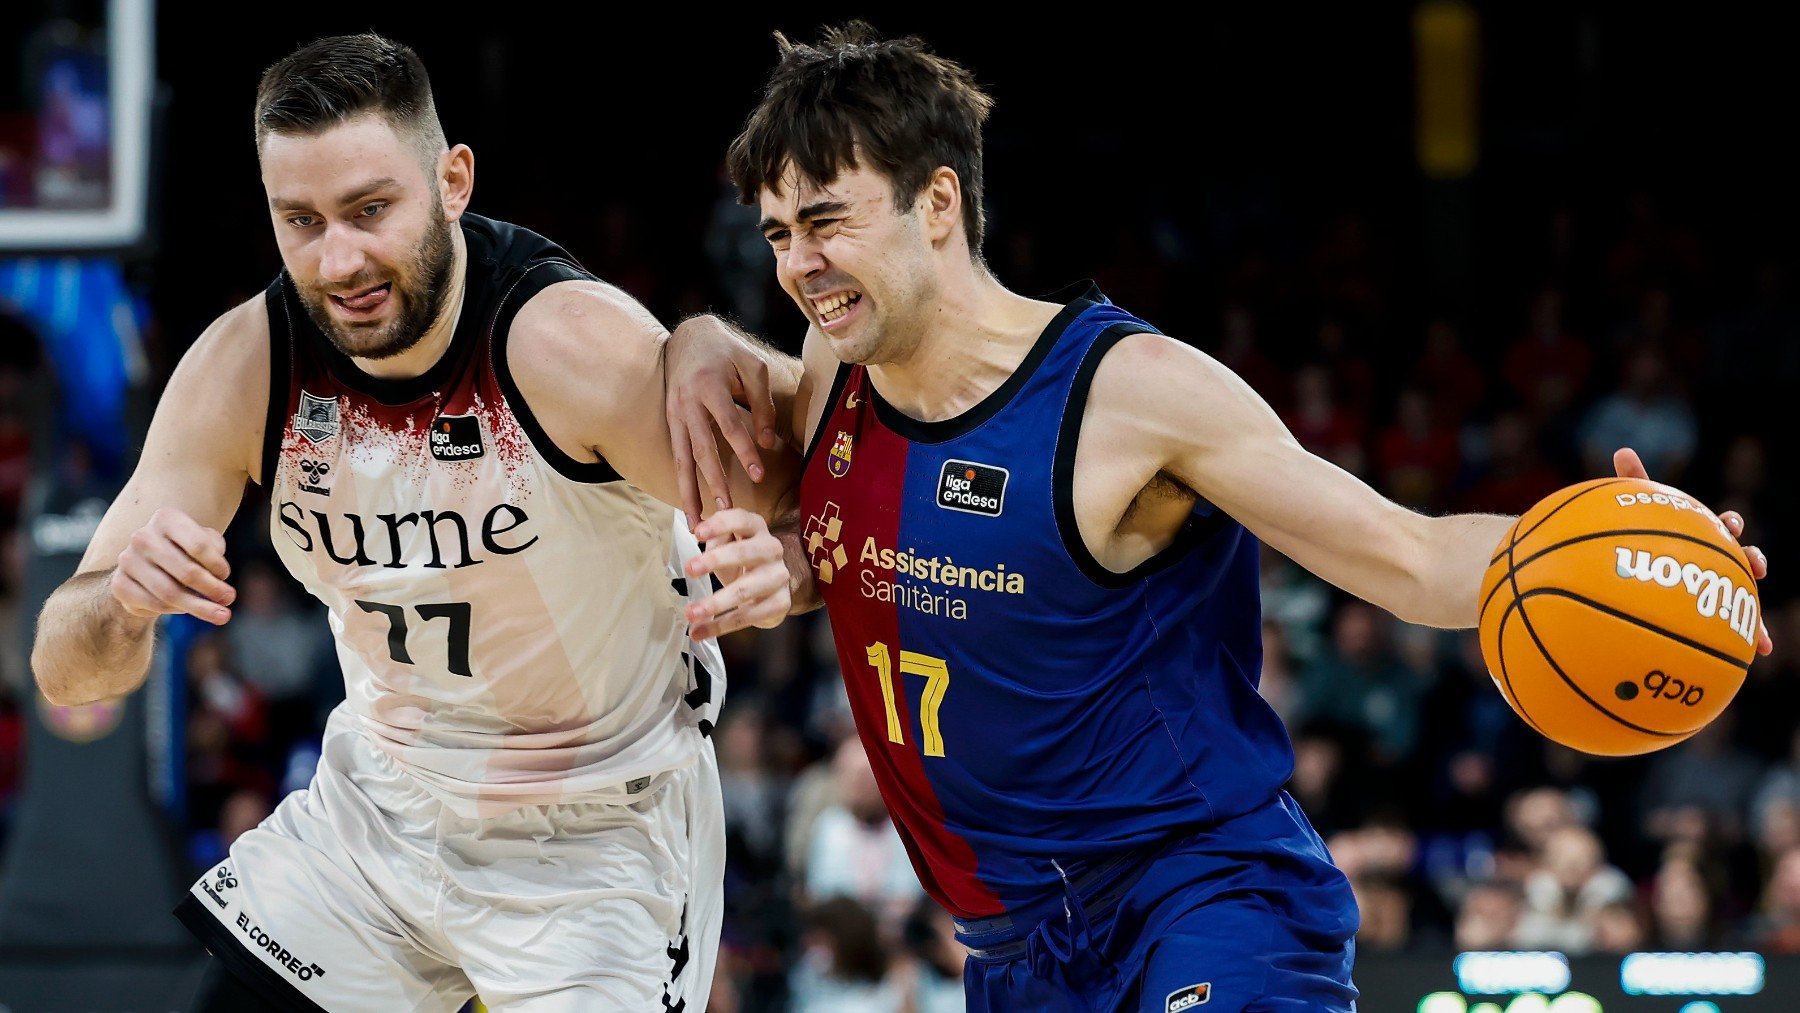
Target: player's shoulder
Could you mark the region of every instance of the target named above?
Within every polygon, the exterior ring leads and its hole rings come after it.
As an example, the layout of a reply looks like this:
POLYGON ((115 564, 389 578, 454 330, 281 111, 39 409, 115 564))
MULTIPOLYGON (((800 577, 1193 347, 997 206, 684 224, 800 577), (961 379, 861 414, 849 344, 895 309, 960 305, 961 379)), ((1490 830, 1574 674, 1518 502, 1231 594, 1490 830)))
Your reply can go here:
POLYGON ((1147 330, 1127 334, 1103 351, 1094 372, 1090 396, 1090 402, 1127 409, 1155 410, 1170 399, 1189 399, 1206 394, 1208 389, 1230 375, 1226 367, 1197 348, 1174 337, 1147 330))
POLYGON ((198 337, 186 353, 171 380, 171 385, 196 386, 215 391, 220 398, 255 398, 266 390, 271 362, 270 323, 265 298, 260 293, 228 310, 213 321, 198 337))
POLYGON ((509 356, 516 368, 521 361, 543 368, 608 368, 609 374, 647 357, 653 362, 668 334, 658 321, 635 299, 618 287, 594 279, 570 279, 549 285, 526 301, 513 320, 508 339, 509 356))

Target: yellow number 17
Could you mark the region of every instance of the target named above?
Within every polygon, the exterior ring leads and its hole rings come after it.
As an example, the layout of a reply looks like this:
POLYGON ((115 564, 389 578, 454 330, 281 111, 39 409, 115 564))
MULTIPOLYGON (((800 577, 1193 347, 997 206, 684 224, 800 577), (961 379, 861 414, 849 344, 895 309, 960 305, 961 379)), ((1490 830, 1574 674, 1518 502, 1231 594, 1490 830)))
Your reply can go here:
MULTIPOLYGON (((920 701, 920 720, 924 738, 924 755, 940 757, 945 755, 939 720, 939 711, 948 687, 950 677, 945 660, 909 651, 901 651, 899 665, 900 673, 921 676, 927 680, 920 701)), ((896 705, 892 656, 886 643, 875 643, 866 649, 868 661, 875 669, 880 680, 886 711, 888 741, 897 744, 905 744, 904 733, 896 705)))

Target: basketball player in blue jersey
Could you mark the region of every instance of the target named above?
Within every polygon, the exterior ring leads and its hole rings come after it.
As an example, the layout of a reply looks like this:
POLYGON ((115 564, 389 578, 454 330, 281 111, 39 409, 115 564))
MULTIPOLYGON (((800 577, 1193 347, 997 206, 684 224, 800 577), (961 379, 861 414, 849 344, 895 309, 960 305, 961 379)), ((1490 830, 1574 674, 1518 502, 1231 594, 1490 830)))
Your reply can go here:
MULTIPOLYGON (((457 1011, 476 994, 497 1011, 699 1010, 707 1004, 722 915, 724 817, 709 732, 725 690, 713 633, 786 614, 789 579, 782 546, 757 513, 718 511, 705 565, 679 511, 662 405, 661 325, 628 295, 594 277, 542 235, 472 214, 473 153, 445 142, 423 64, 412 50, 371 34, 320 39, 269 68, 256 95, 255 141, 283 270, 263 293, 226 313, 195 341, 165 389, 136 471, 104 517, 76 572, 44 605, 31 662, 45 698, 64 705, 130 693, 144 681, 159 615, 183 613, 224 625, 234 601, 222 534, 251 481, 268 491, 270 537, 285 566, 328 608, 348 697, 327 722, 317 774, 194 885, 177 913, 213 953, 194 1010, 457 1011), (710 593, 709 568, 728 576, 723 619, 690 630, 682 607, 710 593)), ((776 514, 778 502, 739 501, 776 514)))
MULTIPOLYGON (((800 364, 749 343, 681 338, 668 353, 677 454, 698 458, 703 483, 717 488, 713 419, 747 461, 783 427, 807 448, 801 484, 805 545, 829 616, 859 733, 921 881, 957 920, 970 1011, 1351 1010, 1356 908, 1349 885, 1283 785, 1292 771, 1292 751, 1280 721, 1260 697, 1259 541, 1407 621, 1451 628, 1475 625, 1478 581, 1510 517, 1422 517, 1382 498, 1357 479, 1301 449, 1258 395, 1218 363, 1084 287, 1048 303, 1010 293, 982 263, 982 124, 991 104, 967 71, 910 39, 883 40, 854 24, 809 47, 781 41, 781 61, 728 160, 745 202, 758 204, 780 282, 810 322, 800 364), (739 426, 733 399, 754 408, 757 439, 739 426)), ((1634 453, 1619 452, 1619 473, 1642 475, 1634 453)))

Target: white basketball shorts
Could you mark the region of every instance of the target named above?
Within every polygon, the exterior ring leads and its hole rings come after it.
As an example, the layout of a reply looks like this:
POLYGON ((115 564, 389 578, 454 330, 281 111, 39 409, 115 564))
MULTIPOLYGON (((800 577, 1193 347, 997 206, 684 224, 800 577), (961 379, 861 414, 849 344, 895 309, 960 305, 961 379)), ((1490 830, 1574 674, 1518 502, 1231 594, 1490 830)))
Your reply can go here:
POLYGON ((710 742, 694 766, 658 775, 629 801, 524 807, 484 821, 459 817, 423 790, 340 712, 328 723, 319 768, 309 789, 288 795, 265 822, 233 843, 228 857, 196 883, 176 912, 212 953, 282 1010, 387 1013, 457 1010, 474 995, 495 1013, 560 1013, 564 1011, 701 1012, 710 991, 721 925, 724 831, 718 772, 710 742))

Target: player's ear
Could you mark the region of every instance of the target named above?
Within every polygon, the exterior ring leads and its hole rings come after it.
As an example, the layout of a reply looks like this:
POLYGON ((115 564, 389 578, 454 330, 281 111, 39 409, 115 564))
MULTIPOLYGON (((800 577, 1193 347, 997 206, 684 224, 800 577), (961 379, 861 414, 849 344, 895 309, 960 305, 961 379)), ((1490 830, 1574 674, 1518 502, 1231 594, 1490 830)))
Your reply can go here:
POLYGON ((962 213, 962 196, 960 180, 954 170, 945 166, 939 166, 929 177, 922 196, 926 218, 925 223, 928 237, 935 246, 947 241, 961 223, 962 213))
POLYGON ((472 150, 467 144, 457 144, 439 156, 437 167, 439 188, 447 221, 457 221, 466 208, 472 196, 474 163, 472 150))

